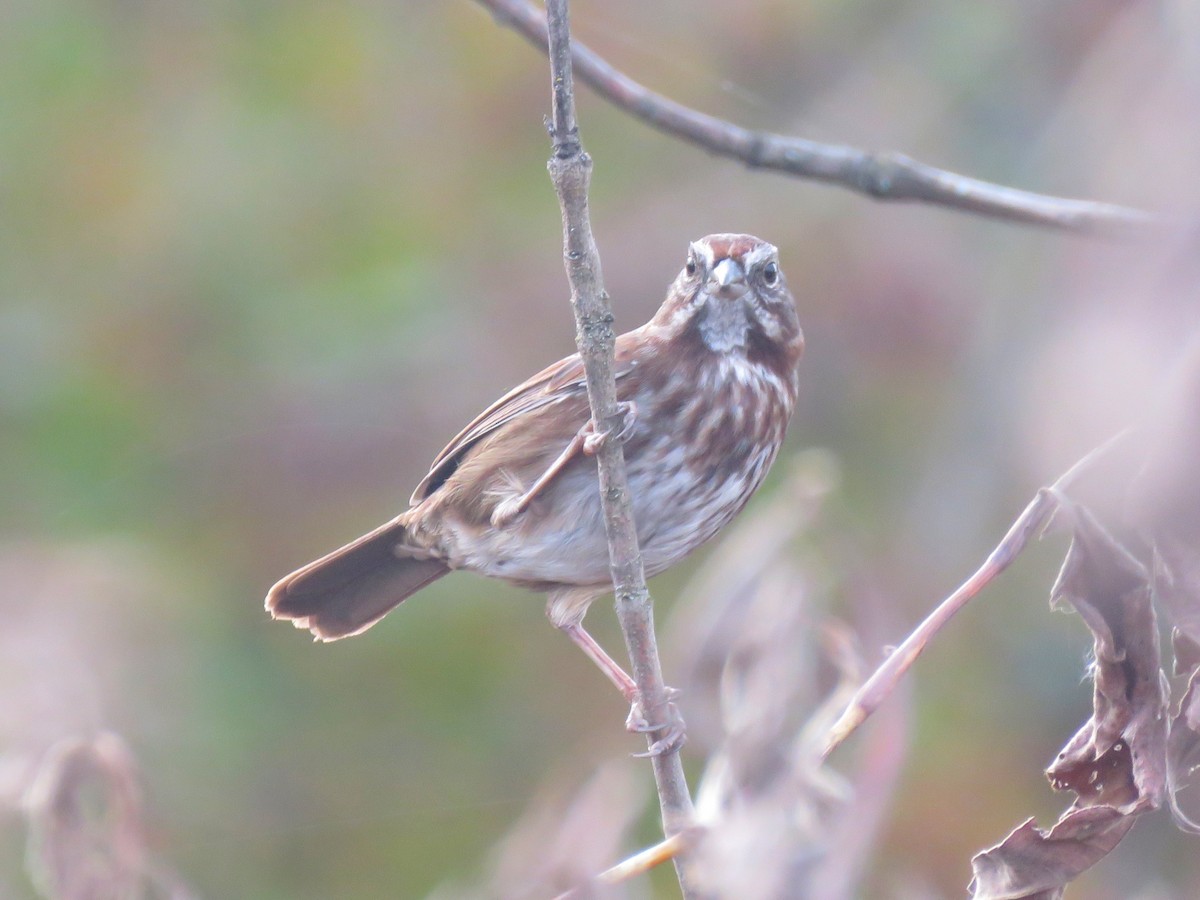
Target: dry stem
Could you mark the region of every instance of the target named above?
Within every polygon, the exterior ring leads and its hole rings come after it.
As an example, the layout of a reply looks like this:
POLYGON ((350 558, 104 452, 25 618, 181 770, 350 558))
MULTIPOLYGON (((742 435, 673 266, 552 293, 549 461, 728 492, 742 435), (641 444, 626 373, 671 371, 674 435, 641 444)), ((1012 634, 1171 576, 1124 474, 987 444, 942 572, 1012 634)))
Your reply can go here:
MULTIPOLYGON (((577 343, 584 366, 592 415, 599 431, 618 432, 621 424, 613 372, 615 335, 609 298, 603 288, 599 257, 590 226, 587 194, 592 164, 582 145, 575 116, 567 0, 547 0, 553 107, 551 128, 552 154, 548 166, 562 208, 566 270, 571 287, 577 330, 577 343)), ((640 692, 649 721, 668 722, 667 700, 655 638, 652 603, 648 593, 629 495, 623 451, 619 440, 604 441, 597 456, 600 487, 618 617, 632 663, 632 675, 640 692)), ((669 838, 692 824, 693 805, 677 750, 652 757, 665 833, 669 838)), ((688 885, 683 865, 675 863, 685 897, 694 896, 688 885)), ((647 737, 652 742, 666 735, 657 732, 647 737)))
MULTIPOLYGON (((798 177, 837 184, 880 200, 925 202, 1012 222, 1041 226, 1074 233, 1118 238, 1149 237, 1173 226, 1171 222, 1143 211, 1110 203, 1054 197, 991 183, 927 165, 897 152, 874 152, 843 145, 825 144, 790 136, 747 129, 692 109, 652 91, 622 73, 585 46, 576 42, 573 47, 573 61, 581 79, 608 101, 651 126, 718 155, 734 158, 752 167, 773 170, 798 177)), ((501 24, 511 27, 544 51, 547 46, 547 21, 537 6, 524 0, 479 0, 501 24)))
POLYGON ((960 609, 1012 563, 1033 536, 1040 534, 1050 522, 1059 504, 1059 500, 1071 483, 1126 436, 1129 432, 1122 432, 1091 451, 1078 461, 1050 487, 1041 489, 978 570, 932 611, 884 661, 860 688, 830 731, 823 757, 827 757, 883 703, 930 641, 960 609))

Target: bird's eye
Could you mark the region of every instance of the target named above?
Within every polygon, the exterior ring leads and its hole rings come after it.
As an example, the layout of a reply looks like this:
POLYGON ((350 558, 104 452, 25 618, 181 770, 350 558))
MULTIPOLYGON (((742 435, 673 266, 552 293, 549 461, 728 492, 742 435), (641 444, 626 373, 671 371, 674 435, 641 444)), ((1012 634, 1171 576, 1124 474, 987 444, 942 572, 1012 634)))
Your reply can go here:
POLYGON ((773 286, 778 282, 779 276, 779 272, 778 265, 773 261, 768 263, 762 270, 762 281, 768 286, 773 286))
POLYGON ((685 272, 688 277, 694 276, 697 271, 697 263, 693 257, 689 257, 685 266, 685 272))

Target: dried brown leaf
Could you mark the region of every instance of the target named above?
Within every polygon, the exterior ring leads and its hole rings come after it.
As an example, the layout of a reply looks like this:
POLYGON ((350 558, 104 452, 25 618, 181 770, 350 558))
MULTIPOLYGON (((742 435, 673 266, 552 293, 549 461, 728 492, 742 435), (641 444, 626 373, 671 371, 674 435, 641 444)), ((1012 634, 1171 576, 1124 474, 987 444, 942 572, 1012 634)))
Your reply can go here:
POLYGON ((974 857, 972 892, 977 900, 1060 897, 1065 885, 1116 847, 1141 812, 1159 807, 1166 792, 1166 691, 1148 575, 1144 567, 1111 537, 1085 508, 1065 504, 1062 511, 1073 520, 1073 539, 1050 599, 1053 605, 1069 604, 1079 614, 1094 635, 1093 715, 1070 740, 1046 773, 1055 790, 1073 790, 1078 798, 1048 833, 1027 821, 997 845, 974 857))
POLYGON ((1051 595, 1052 605, 1070 604, 1089 627, 1094 636, 1093 715, 1065 747, 1047 773, 1054 788, 1075 790, 1082 806, 1110 805, 1130 814, 1161 805, 1166 783, 1165 760, 1167 691, 1161 669, 1158 631, 1146 569, 1116 542, 1083 507, 1073 507, 1075 527, 1071 548, 1051 595))
POLYGON ((971 889, 974 900, 1053 900, 1062 896, 1066 884, 1106 855, 1119 843, 1136 819, 1108 806, 1071 808, 1048 833, 1036 827, 1032 819, 1025 821, 999 844, 977 855, 972 861, 974 876, 971 889))

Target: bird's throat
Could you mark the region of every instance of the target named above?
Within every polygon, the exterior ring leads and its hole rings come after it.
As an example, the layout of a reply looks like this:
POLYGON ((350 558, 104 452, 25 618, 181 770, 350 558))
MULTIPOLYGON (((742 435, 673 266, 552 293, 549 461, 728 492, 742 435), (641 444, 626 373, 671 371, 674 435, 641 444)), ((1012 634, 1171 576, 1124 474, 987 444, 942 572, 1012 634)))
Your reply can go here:
POLYGON ((739 348, 746 348, 750 324, 743 298, 726 299, 712 296, 699 309, 697 319, 699 332, 706 346, 713 352, 726 353, 739 348))

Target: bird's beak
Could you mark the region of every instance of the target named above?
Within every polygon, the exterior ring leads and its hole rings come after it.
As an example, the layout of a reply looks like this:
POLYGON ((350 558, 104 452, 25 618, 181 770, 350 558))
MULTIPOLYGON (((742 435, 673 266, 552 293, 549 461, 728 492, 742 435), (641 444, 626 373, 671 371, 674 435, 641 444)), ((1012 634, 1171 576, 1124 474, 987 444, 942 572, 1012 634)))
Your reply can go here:
POLYGON ((727 258, 721 260, 712 270, 709 281, 715 284, 718 289, 726 289, 733 285, 744 281, 744 271, 738 262, 732 259, 727 258))

